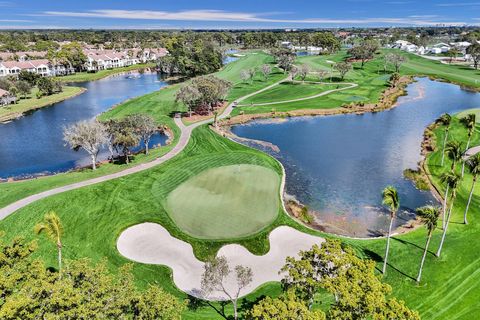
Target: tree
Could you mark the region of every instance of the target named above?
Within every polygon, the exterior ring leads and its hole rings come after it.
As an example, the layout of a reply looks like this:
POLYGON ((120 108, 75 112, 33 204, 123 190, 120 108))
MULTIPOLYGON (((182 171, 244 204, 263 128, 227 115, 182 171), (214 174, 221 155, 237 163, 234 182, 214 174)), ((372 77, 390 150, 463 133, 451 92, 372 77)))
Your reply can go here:
POLYGON ((409 60, 403 55, 398 53, 390 53, 386 55, 385 56, 386 63, 390 63, 393 64, 395 72, 398 73, 400 72, 401 65, 407 61, 409 60))
POLYGON ((299 70, 296 66, 292 66, 290 70, 290 75, 292 80, 296 80, 295 79, 299 72, 299 70))
POLYGON ((246 319, 253 320, 277 320, 290 319, 313 320, 325 320, 325 314, 319 310, 311 311, 302 300, 298 298, 293 290, 289 290, 284 294, 277 298, 266 297, 254 305, 251 310, 249 310, 246 316, 246 319))
POLYGON ((459 51, 457 48, 452 48, 447 52, 449 53, 447 53, 450 58, 449 61, 450 65, 452 63, 455 58, 456 60, 456 58, 460 52, 459 51))
POLYGON ((16 86, 20 95, 24 96, 22 97, 24 98, 31 93, 32 87, 27 81, 18 81, 16 86))
POLYGON ((451 123, 451 116, 447 113, 446 113, 442 115, 436 122, 444 126, 445 127, 444 132, 444 139, 443 143, 442 152, 441 166, 443 167, 444 164, 445 152, 446 143, 448 138, 448 135, 451 123))
POLYGON ((11 85, 8 90, 11 95, 15 97, 18 95, 19 90, 15 85, 11 85))
POLYGON ((449 189, 452 182, 455 178, 456 177, 454 173, 452 172, 445 172, 447 173, 443 173, 440 177, 440 181, 446 186, 445 191, 443 203, 442 225, 442 229, 446 228, 445 227, 446 222, 447 206, 447 201, 449 193, 449 189))
POLYGON ((149 148, 149 143, 151 138, 158 130, 158 126, 155 121, 151 116, 144 114, 132 114, 132 120, 139 136, 145 146, 145 154, 148 154, 149 148))
POLYGON ((325 78, 329 73, 328 71, 323 69, 319 69, 317 72, 317 77, 318 77, 320 82, 323 82, 325 78))
POLYGON ((478 43, 473 43, 473 44, 469 46, 466 50, 466 53, 470 55, 472 60, 474 64, 474 68, 477 69, 478 69, 480 62, 480 44, 478 43))
MULTIPOLYGON (((473 113, 464 117, 460 120, 461 122, 467 130, 468 139, 466 145, 465 152, 468 151, 470 144, 471 138, 473 135, 475 131, 476 123, 476 115, 473 113)), ((464 176, 465 162, 466 161, 463 161, 462 166, 461 176, 463 177, 464 176)))
POLYGON ((346 62, 341 62, 337 63, 333 66, 334 70, 338 71, 340 74, 341 80, 343 81, 345 77, 346 74, 352 69, 352 65, 350 63, 346 62))
POLYGON ((480 173, 480 153, 476 153, 476 154, 470 157, 466 162, 467 162, 467 166, 469 170, 472 175, 472 184, 467 203, 464 213, 464 223, 468 225, 467 216, 468 212, 473 194, 474 189, 477 181, 478 176, 480 173))
POLYGON ((382 272, 384 275, 386 272, 387 262, 389 253, 390 243, 391 234, 394 220, 397 212, 400 206, 399 198, 397 190, 392 186, 387 186, 382 193, 383 202, 382 203, 388 207, 390 211, 390 221, 388 233, 387 238, 387 243, 386 247, 385 256, 382 272))
POLYGON ((274 56, 279 67, 284 70, 284 74, 285 73, 290 70, 296 58, 296 56, 294 53, 287 49, 281 49, 277 50, 273 50, 272 52, 273 57, 274 56))
POLYGON ((302 81, 305 81, 305 79, 309 73, 310 71, 310 67, 306 64, 302 64, 299 69, 299 74, 302 81))
POLYGON ((234 319, 238 319, 238 299, 242 290, 252 282, 253 275, 252 270, 248 267, 238 265, 234 268, 235 272, 236 288, 233 292, 229 291, 226 287, 226 283, 232 272, 226 258, 223 255, 205 263, 204 272, 202 275, 201 285, 204 296, 207 297, 214 292, 222 292, 232 303, 234 311, 234 319))
POLYGON ((272 70, 271 66, 267 64, 263 64, 261 68, 261 71, 264 77, 265 81, 268 80, 269 75, 271 74, 272 70))
POLYGON ((33 72, 25 71, 27 70, 22 70, 18 75, 18 79, 21 81, 26 81, 30 86, 34 86, 41 77, 39 74, 33 72))
POLYGON ((248 79, 250 82, 251 83, 252 83, 256 73, 256 68, 249 68, 248 70, 247 68, 247 73, 248 79))
POLYGON ((346 319, 419 319, 418 314, 408 309, 403 302, 392 298, 388 298, 392 290, 390 286, 382 283, 375 274, 375 262, 370 260, 357 257, 354 251, 349 247, 343 246, 339 240, 327 239, 320 246, 315 245, 309 250, 300 252, 298 259, 288 257, 285 265, 280 271, 285 275, 281 282, 285 290, 293 290, 300 299, 306 301, 310 310, 315 294, 326 291, 335 298, 327 314, 327 319, 341 320, 346 319))
POLYGON ((63 139, 73 150, 78 151, 79 149, 83 149, 91 156, 92 168, 94 171, 96 168, 97 157, 101 147, 107 143, 108 138, 105 126, 97 121, 89 121, 83 120, 64 128, 63 133, 63 139))
POLYGON ((55 91, 55 86, 53 80, 47 77, 42 77, 37 81, 37 85, 40 93, 47 96, 52 95, 55 91))
POLYGON ((57 56, 58 58, 73 67, 76 71, 80 71, 84 69, 85 64, 87 61, 87 56, 83 53, 83 49, 81 44, 77 42, 72 42, 65 45, 58 51, 57 56))
POLYGON ((454 176, 450 179, 449 183, 449 187, 451 190, 451 195, 449 209, 447 214, 446 221, 441 240, 439 247, 436 254, 438 258, 439 256, 440 258, 442 248, 443 246, 450 220, 452 213, 453 205, 456 198, 456 193, 458 185, 460 181, 460 176, 454 172, 454 176))
POLYGON ((56 244, 57 249, 58 253, 58 263, 59 273, 61 276, 62 266, 62 243, 61 239, 63 234, 63 227, 61 223, 60 219, 54 211, 51 211, 45 214, 43 222, 36 224, 35 229, 36 234, 46 233, 47 237, 56 244))
POLYGON ((127 165, 129 162, 130 149, 138 145, 140 138, 134 123, 132 116, 128 116, 120 119, 113 119, 106 122, 107 133, 110 138, 109 142, 111 146, 109 146, 119 152, 120 150, 127 165))
POLYGON ((390 85, 392 88, 396 87, 396 86, 400 80, 400 74, 395 72, 391 75, 389 80, 390 84, 390 85))
POLYGON ((455 168, 457 162, 461 160, 463 155, 463 150, 460 142, 453 140, 451 141, 450 141, 446 144, 445 151, 448 157, 452 162, 451 169, 452 172, 454 172, 455 168))
POLYGON ((250 76, 248 70, 241 70, 240 75, 240 77, 243 82, 247 82, 249 80, 250 76))
POLYGON ((420 265, 418 276, 416 281, 419 283, 421 280, 422 272, 425 260, 428 250, 432 235, 437 226, 438 218, 440 214, 440 208, 432 206, 426 206, 416 209, 417 216, 419 216, 422 222, 426 227, 428 232, 426 245, 424 251, 420 265))
POLYGON ((359 45, 355 46, 348 51, 349 55, 354 59, 362 61, 361 62, 361 68, 363 69, 365 62, 373 58, 375 53, 378 49, 378 44, 376 41, 372 40, 365 40, 359 45))
POLYGON ((325 51, 329 53, 333 53, 339 50, 341 46, 339 39, 334 36, 331 32, 315 32, 311 37, 311 41, 314 45, 322 48, 326 50, 325 51))
POLYGON ((186 85, 184 86, 183 86, 177 91, 175 99, 176 102, 181 102, 185 105, 187 106, 188 110, 189 116, 191 116, 192 111, 195 107, 197 103, 197 102, 200 98, 200 93, 196 87, 191 85, 186 85))

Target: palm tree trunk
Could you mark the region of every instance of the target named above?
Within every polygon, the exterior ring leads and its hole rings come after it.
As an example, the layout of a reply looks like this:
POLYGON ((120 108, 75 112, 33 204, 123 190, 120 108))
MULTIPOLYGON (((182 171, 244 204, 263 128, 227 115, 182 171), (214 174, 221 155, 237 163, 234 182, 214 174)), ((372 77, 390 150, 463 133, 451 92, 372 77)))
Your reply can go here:
POLYGON ((445 229, 446 219, 446 210, 448 194, 449 189, 449 185, 447 183, 447 186, 444 198, 443 205, 443 212, 442 225, 442 229, 445 229))
POLYGON ((386 252, 385 253, 384 263, 382 271, 383 274, 387 273, 386 272, 387 263, 389 251, 390 245, 390 240, 393 223, 394 217, 393 213, 391 216, 389 228, 387 240, 386 252))
POLYGON ((441 166, 443 166, 444 165, 445 151, 446 142, 448 137, 448 130, 445 130, 445 135, 443 143, 442 153, 441 166))
MULTIPOLYGON (((465 162, 466 162, 464 158, 462 165, 462 169, 461 176, 463 179, 465 167, 465 162)), ((469 135, 466 147, 465 152, 468 151, 470 143, 471 136, 469 135)))
POLYGON ((445 227, 443 231, 442 238, 438 249, 436 255, 438 257, 440 257, 441 252, 444 242, 450 219, 450 218, 452 214, 452 210, 454 201, 454 197, 452 195, 452 197, 449 210, 445 227))
POLYGON ((418 283, 421 281, 421 277, 424 264, 431 238, 432 234, 432 232, 429 232, 427 239, 426 245, 422 258, 419 271, 416 282, 418 283))
POLYGON ((149 150, 149 145, 148 147, 149 141, 149 139, 144 139, 145 150, 145 154, 148 154, 149 150))
POLYGON ((474 175, 472 185, 469 196, 466 208, 464 214, 464 224, 468 224, 467 217, 467 216, 473 193, 476 182, 477 177, 475 176, 474 175))
POLYGON ((60 241, 58 239, 57 243, 58 257, 59 274, 60 274, 61 277, 62 263, 62 245, 60 241))

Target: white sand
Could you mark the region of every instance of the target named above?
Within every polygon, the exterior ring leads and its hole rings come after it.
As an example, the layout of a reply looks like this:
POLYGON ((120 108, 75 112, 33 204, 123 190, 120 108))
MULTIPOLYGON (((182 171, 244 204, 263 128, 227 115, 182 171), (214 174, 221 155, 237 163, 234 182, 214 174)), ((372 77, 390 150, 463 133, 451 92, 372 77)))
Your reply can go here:
MULTIPOLYGON (((137 262, 152 264, 159 264, 169 266, 173 271, 173 280, 177 287, 187 293, 201 298, 200 285, 204 264, 195 257, 191 245, 170 235, 166 229, 157 223, 143 223, 131 227, 122 232, 117 242, 117 247, 120 253, 127 258, 137 262)), ((232 269, 239 264, 250 267, 254 274, 252 283, 241 292, 242 296, 249 293, 262 284, 271 281, 278 281, 283 277, 277 273, 285 262, 287 256, 296 256, 300 250, 307 250, 314 244, 319 244, 325 239, 303 233, 290 227, 282 226, 272 231, 269 237, 270 241, 270 251, 264 256, 255 256, 242 246, 234 244, 224 246, 219 250, 218 255, 226 257, 232 269)), ((219 293, 208 299, 217 300, 223 300, 224 296, 219 293)), ((234 284, 229 282, 227 287, 235 288, 234 284)))

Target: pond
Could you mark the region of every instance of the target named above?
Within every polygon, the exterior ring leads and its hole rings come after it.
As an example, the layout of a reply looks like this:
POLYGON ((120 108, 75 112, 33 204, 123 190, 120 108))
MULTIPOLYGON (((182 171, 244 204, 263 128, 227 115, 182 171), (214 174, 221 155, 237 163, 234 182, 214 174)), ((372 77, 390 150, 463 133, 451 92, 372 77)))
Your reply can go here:
POLYGON ((313 213, 320 229, 339 234, 360 237, 374 236, 388 229, 388 213, 381 206, 381 192, 386 185, 394 185, 398 190, 402 207, 395 226, 402 225, 414 217, 413 209, 436 201, 431 193, 417 190, 412 182, 403 178, 403 171, 408 168, 416 169, 421 157, 420 153, 424 129, 444 112, 455 113, 464 109, 480 107, 480 94, 464 90, 455 85, 422 78, 407 87, 408 95, 399 99, 397 108, 374 114, 294 118, 277 123, 262 121, 258 121, 233 127, 232 132, 240 137, 271 142, 280 149, 276 152, 254 143, 246 143, 252 146, 268 152, 278 159, 284 166, 286 171, 286 192, 308 206, 313 213))
MULTIPOLYGON (((88 90, 80 95, 45 108, 40 109, 14 121, 4 124, 0 124, 0 178, 17 177, 25 177, 62 172, 80 166, 89 165, 88 153, 81 151, 76 152, 63 145, 63 128, 78 121, 93 118, 116 104, 131 98, 149 93, 168 85, 157 73, 148 73, 140 74, 132 72, 128 74, 120 74, 96 81, 90 82, 75 83, 74 85, 83 87, 88 90)), ((165 135, 158 134, 151 140, 151 145, 164 144, 167 139, 165 135)), ((106 158, 107 153, 103 152, 99 159, 106 158)))

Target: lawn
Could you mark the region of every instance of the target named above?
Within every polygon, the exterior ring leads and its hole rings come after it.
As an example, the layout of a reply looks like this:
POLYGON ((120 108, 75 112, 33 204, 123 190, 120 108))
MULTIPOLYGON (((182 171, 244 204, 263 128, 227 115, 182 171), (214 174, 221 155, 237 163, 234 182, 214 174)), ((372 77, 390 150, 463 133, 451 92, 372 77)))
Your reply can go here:
POLYGON ((101 70, 96 72, 80 72, 70 75, 58 77, 56 79, 63 82, 79 82, 100 80, 100 79, 116 74, 124 72, 132 71, 144 68, 153 68, 157 65, 154 63, 148 63, 144 64, 138 64, 125 67, 116 68, 112 69, 101 70))
MULTIPOLYGON (((224 239, 245 237, 258 232, 273 222, 278 214, 279 201, 278 193, 280 185, 280 180, 278 174, 272 170, 261 166, 240 164, 209 169, 191 178, 180 185, 167 196, 165 206, 167 212, 178 227, 191 236, 201 239, 224 239)), ((152 186, 152 194, 162 200, 162 180, 152 186)))
POLYGON ((39 98, 35 97, 38 91, 37 87, 33 89, 30 95, 25 98, 18 99, 16 104, 9 105, 4 107, 0 107, 0 122, 3 122, 14 119, 29 111, 37 109, 48 106, 53 104, 70 98, 83 92, 83 88, 70 86, 64 86, 62 92, 39 98))
POLYGON ((295 99, 309 97, 316 95, 329 90, 337 89, 338 85, 334 84, 321 84, 305 82, 284 82, 269 90, 262 92, 247 99, 242 101, 241 104, 244 105, 261 103, 278 102, 295 99))

